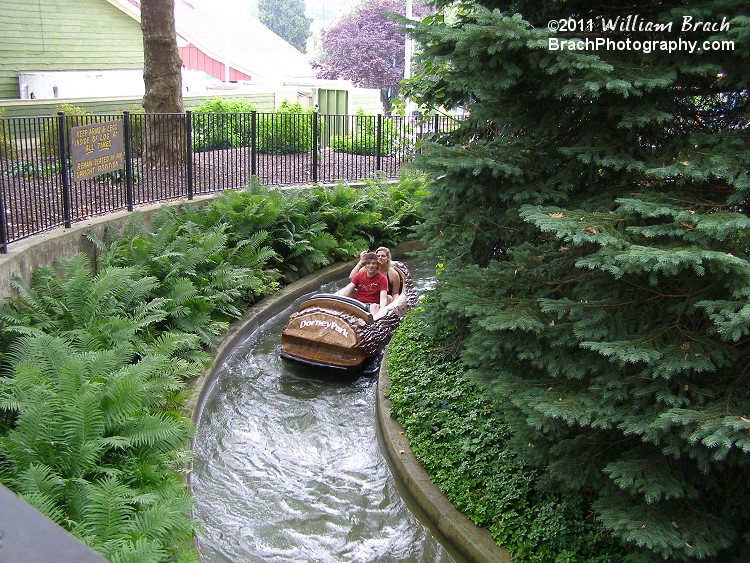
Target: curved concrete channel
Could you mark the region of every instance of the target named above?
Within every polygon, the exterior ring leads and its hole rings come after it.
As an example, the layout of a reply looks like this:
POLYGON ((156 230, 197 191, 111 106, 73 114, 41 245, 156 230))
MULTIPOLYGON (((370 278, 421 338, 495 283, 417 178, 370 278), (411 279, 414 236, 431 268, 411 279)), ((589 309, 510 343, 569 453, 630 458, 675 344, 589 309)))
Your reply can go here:
MULTIPOLYGON (((296 301, 324 285, 345 279, 352 264, 346 263, 332 266, 297 282, 248 310, 231 328, 216 351, 213 368, 194 383, 193 401, 189 406, 199 430, 192 446, 197 455, 190 481, 196 500, 196 516, 206 528, 198 540, 202 561, 212 561, 477 561, 498 562, 511 561, 506 551, 498 547, 487 531, 475 526, 449 503, 417 462, 399 424, 390 417, 390 405, 384 395, 388 382, 384 366, 376 381, 336 382, 330 387, 326 377, 297 378, 295 374, 247 383, 247 373, 226 376, 229 369, 245 362, 246 348, 270 320, 283 321, 296 301), (301 394, 305 405, 310 405, 311 412, 262 413, 246 390, 254 385, 262 387, 260 401, 273 400, 273 393, 301 394), (254 451, 260 456, 300 459, 286 466, 256 469, 264 461, 252 460, 254 451), (279 415, 291 429, 272 437, 261 419, 279 415), (331 500, 333 508, 323 505, 318 497, 333 497, 336 485, 355 496, 331 500), (311 479, 343 480, 337 485, 318 484, 295 500, 311 479), (351 466, 360 463, 358 449, 366 456, 385 458, 386 464, 364 461, 365 468, 351 466), (352 534, 366 534, 369 519, 380 528, 375 537, 351 538, 352 534), (318 477, 315 460, 334 467, 328 476, 318 477), (337 439, 334 428, 329 436, 319 437, 329 428, 346 424, 345 436, 337 439), (351 401, 351 406, 336 414, 332 401, 351 401), (303 434, 302 443, 287 441, 287 434, 303 434), (325 420, 322 431, 316 419, 329 415, 337 418, 325 420), (238 495, 247 495, 247 500, 230 507, 238 495), (226 487, 227 491, 213 498, 213 489, 226 487), (277 486, 283 489, 269 497, 267 489, 277 486), (243 442, 249 434, 254 436, 252 447, 243 442), (360 425, 358 421, 370 414, 372 419, 360 425), (304 465, 312 451, 313 466, 304 465), (273 504, 283 505, 281 517, 273 504), (221 464, 236 465, 227 471, 221 464), (286 498, 283 487, 291 487, 286 498), (340 539, 325 539, 328 534, 340 539), (383 471, 393 474, 383 478, 383 471), (279 527, 291 528, 281 533, 279 527), (329 394, 344 396, 332 399, 329 394)), ((282 411, 298 407, 281 404, 271 408, 282 411)), ((407 245, 393 250, 402 253, 412 249, 407 245)), ((251 371, 264 369, 253 364, 251 371)))

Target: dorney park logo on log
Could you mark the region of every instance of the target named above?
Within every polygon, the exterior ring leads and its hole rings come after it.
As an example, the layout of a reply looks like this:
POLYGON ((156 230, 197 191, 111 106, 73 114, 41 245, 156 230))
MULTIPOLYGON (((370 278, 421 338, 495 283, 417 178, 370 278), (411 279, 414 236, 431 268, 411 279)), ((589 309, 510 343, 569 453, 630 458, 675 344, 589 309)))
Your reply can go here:
POLYGON ((339 334, 341 334, 344 338, 348 338, 348 332, 346 328, 341 326, 337 322, 321 319, 313 319, 309 320, 301 318, 299 328, 302 329, 313 326, 316 327, 320 327, 335 331, 339 334))

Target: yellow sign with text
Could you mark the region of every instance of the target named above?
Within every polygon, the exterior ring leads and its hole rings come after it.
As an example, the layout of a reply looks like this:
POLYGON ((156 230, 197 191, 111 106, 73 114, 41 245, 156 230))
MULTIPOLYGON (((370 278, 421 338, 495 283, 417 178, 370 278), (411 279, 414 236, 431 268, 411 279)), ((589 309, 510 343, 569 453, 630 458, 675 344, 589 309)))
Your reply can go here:
POLYGON ((71 128, 71 156, 74 182, 95 177, 124 168, 124 162, 123 126, 121 120, 113 120, 71 128))

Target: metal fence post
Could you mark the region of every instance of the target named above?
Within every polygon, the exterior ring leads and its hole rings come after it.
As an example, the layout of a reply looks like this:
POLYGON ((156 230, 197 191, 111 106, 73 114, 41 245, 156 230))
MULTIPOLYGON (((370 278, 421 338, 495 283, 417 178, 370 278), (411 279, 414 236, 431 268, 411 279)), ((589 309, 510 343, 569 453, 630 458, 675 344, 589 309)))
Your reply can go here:
POLYGON ((186 123, 186 134, 185 145, 186 155, 187 177, 187 194, 188 200, 192 200, 194 196, 193 159, 192 142, 192 112, 188 109, 185 113, 186 123))
POLYGON ((7 254, 8 244, 7 246, 6 225, 7 220, 4 202, 4 190, 0 189, 0 253, 7 254))
POLYGON ((376 117, 376 170, 382 170, 382 135, 383 131, 382 122, 382 115, 378 114, 376 117))
POLYGON ((123 111, 124 141, 125 172, 126 182, 126 203, 128 212, 132 212, 134 208, 133 179, 132 168, 132 161, 131 157, 132 153, 132 141, 130 117, 130 112, 126 110, 127 111, 123 111))
POLYGON ((70 185, 67 162, 67 149, 65 125, 66 125, 66 120, 64 112, 58 111, 58 134, 60 171, 63 190, 63 216, 65 228, 72 228, 70 185))
POLYGON ((252 111, 251 114, 251 176, 257 176, 257 111, 252 111))
POLYGON ((434 116, 434 138, 437 138, 439 131, 439 115, 436 113, 434 116))
POLYGON ((317 184, 318 180, 318 111, 313 111, 312 116, 312 155, 312 182, 317 184))

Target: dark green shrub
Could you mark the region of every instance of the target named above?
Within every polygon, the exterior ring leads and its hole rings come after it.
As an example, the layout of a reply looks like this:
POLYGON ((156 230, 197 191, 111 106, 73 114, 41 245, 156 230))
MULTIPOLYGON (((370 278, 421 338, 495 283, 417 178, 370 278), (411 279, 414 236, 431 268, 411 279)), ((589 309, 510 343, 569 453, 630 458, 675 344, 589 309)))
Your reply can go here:
MULTIPOLYGON (((39 139, 38 154, 43 157, 59 157, 60 153, 59 132, 59 122, 57 118, 45 119, 43 129, 39 139)), ((66 116, 65 123, 65 133, 66 143, 69 142, 71 128, 82 124, 76 117, 90 115, 85 109, 71 104, 65 103, 57 106, 57 112, 62 112, 66 116)))
MULTIPOLYGON (((39 156, 47 158, 54 158, 60 156, 60 127, 59 122, 56 118, 46 119, 39 135, 37 150, 39 156)), ((89 115, 89 112, 82 108, 71 104, 62 104, 57 107, 57 111, 62 112, 67 116, 76 116, 89 115)), ((81 124, 75 119, 65 119, 65 138, 70 140, 70 129, 81 124)))
MULTIPOLYGON (((334 151, 362 155, 377 155, 377 116, 365 116, 362 110, 358 110, 357 114, 353 117, 350 124, 351 129, 347 135, 333 135, 330 140, 330 146, 334 151)), ((382 118, 381 123, 380 155, 389 155, 401 149, 400 144, 406 140, 397 132, 392 119, 382 118)))
MULTIPOLYGON (((239 100, 227 100, 218 98, 204 103, 193 111, 193 150, 197 152, 211 150, 244 147, 252 146, 252 112, 256 109, 250 103, 239 100)), ((259 153, 282 154, 306 152, 312 150, 312 113, 304 111, 299 103, 293 104, 285 100, 276 113, 258 113, 256 125, 256 146, 259 153)))
POLYGON ((258 151, 262 153, 279 154, 284 154, 306 152, 312 150, 313 141, 312 122, 312 111, 305 112, 299 103, 291 103, 285 100, 280 106, 279 110, 273 114, 258 114, 258 139, 257 143, 258 151))
POLYGON ((238 99, 214 98, 203 103, 192 111, 192 134, 193 150, 197 152, 246 146, 251 146, 251 114, 256 108, 249 101, 238 99))

